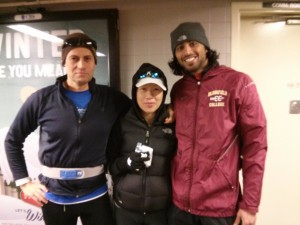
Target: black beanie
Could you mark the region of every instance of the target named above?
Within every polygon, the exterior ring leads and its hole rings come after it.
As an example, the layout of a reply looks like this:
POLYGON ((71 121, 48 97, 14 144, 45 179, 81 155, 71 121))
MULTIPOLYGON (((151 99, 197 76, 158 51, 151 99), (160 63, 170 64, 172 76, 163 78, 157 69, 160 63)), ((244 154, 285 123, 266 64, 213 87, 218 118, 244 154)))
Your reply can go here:
POLYGON ((173 54, 175 51, 175 49, 178 44, 180 44, 185 41, 195 41, 199 42, 205 46, 209 48, 210 48, 209 42, 206 36, 205 31, 203 27, 200 23, 196 22, 184 22, 179 25, 172 31, 170 35, 171 37, 171 47, 173 54))
POLYGON ((88 49, 91 50, 92 53, 94 57, 95 63, 96 65, 97 63, 97 57, 96 55, 97 45, 96 41, 95 41, 85 34, 83 33, 73 33, 67 36, 66 36, 63 42, 62 49, 62 56, 61 61, 62 59, 62 65, 64 66, 66 58, 69 52, 73 49, 77 47, 83 47, 88 49))

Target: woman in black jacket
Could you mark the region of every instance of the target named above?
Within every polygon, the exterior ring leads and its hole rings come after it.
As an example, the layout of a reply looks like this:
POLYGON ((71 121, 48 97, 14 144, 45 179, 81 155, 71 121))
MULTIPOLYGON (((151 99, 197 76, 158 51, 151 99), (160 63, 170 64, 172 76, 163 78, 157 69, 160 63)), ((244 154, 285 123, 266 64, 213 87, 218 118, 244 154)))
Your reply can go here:
POLYGON ((148 63, 144 63, 133 76, 132 83, 132 106, 128 113, 117 123, 111 136, 111 140, 108 152, 110 161, 110 172, 112 176, 114 185, 113 192, 113 198, 115 206, 115 211, 116 221, 118 225, 167 225, 167 211, 171 201, 171 193, 170 166, 172 157, 176 148, 176 139, 174 133, 174 124, 165 124, 164 121, 167 116, 167 111, 164 103, 167 92, 167 81, 163 72, 158 68, 148 63))

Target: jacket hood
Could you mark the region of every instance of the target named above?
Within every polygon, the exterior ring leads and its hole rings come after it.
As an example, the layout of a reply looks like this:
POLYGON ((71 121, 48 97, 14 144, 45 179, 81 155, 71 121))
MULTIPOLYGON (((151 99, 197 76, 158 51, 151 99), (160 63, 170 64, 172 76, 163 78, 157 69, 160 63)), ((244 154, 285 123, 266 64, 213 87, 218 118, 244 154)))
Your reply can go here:
MULTIPOLYGON (((153 83, 157 83, 160 87, 162 85, 166 88, 163 92, 163 98, 162 103, 158 110, 158 112, 160 111, 165 102, 166 97, 168 90, 167 80, 165 75, 162 70, 161 70, 157 67, 149 63, 143 63, 132 77, 132 90, 131 95, 133 103, 134 108, 139 111, 139 109, 136 98, 137 87, 136 86, 139 81, 145 81, 141 79, 153 79, 153 83)), ((146 83, 150 83, 152 82, 148 82, 146 83)))

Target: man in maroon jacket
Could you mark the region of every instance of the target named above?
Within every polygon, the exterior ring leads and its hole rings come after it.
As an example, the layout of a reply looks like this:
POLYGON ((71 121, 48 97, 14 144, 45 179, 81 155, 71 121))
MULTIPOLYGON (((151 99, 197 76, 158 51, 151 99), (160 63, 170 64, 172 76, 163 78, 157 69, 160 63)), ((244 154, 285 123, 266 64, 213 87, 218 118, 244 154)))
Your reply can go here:
POLYGON ((172 176, 173 192, 173 205, 170 212, 169 225, 254 225, 255 223, 261 196, 262 184, 267 147, 266 118, 254 82, 248 75, 234 70, 228 67, 219 65, 217 52, 211 49, 203 28, 200 23, 184 22, 171 32, 171 43, 173 58, 168 64, 175 75, 184 76, 174 84, 171 93, 171 98, 176 118, 176 135, 178 139, 178 150, 173 162, 172 176), (239 182, 239 172, 242 168, 243 186, 239 182))

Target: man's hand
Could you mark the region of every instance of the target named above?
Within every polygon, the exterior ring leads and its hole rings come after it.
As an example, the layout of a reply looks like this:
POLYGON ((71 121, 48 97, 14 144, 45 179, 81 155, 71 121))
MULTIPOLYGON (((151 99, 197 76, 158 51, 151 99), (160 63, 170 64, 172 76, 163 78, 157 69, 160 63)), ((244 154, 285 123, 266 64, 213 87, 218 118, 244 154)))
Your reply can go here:
POLYGON ((48 191, 46 187, 39 182, 37 181, 33 181, 29 182, 20 186, 21 189, 24 194, 24 198, 30 198, 36 202, 36 205, 41 206, 42 206, 48 202, 48 201, 45 196, 45 192, 47 192, 48 191))
POLYGON ((170 104, 169 103, 167 107, 168 117, 165 118, 165 124, 169 124, 174 122, 175 120, 175 116, 173 106, 170 104))
POLYGON ((242 209, 239 209, 237 213, 236 219, 233 225, 255 225, 256 223, 256 215, 255 213, 251 213, 246 211, 242 209))

